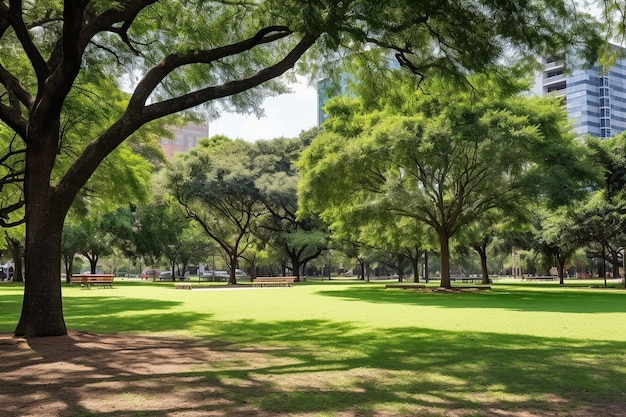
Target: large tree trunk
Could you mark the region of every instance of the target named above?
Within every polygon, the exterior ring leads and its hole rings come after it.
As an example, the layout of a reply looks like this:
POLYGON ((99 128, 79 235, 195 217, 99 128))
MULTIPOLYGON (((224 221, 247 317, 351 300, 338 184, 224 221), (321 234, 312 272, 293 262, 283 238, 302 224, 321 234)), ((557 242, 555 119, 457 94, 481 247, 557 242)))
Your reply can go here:
POLYGON ((26 229, 25 254, 25 275, 24 296, 21 316, 15 331, 16 336, 34 337, 66 335, 67 331, 63 315, 61 288, 61 246, 63 223, 71 202, 58 197, 59 190, 50 186, 50 177, 54 164, 58 141, 58 119, 43 119, 41 117, 29 126, 29 149, 26 155, 24 186, 26 229))
POLYGON ((299 254, 295 254, 295 253, 291 255, 292 269, 292 274, 297 277, 296 278, 295 282, 300 282, 300 276, 301 264, 299 256, 299 254))
POLYGON ((90 264, 90 273, 92 274, 96 274, 97 272, 97 263, 100 257, 96 254, 88 253, 83 253, 83 254, 88 260, 90 264))
POLYGON ((416 245, 411 247, 406 247, 404 253, 411 263, 411 266, 413 271, 414 279, 413 281, 417 283, 420 281, 419 276, 419 260, 422 253, 419 246, 416 245))
POLYGON ((66 283, 71 283, 71 279, 73 267, 73 264, 74 254, 69 255, 65 254, 63 257, 65 267, 66 275, 66 283))
POLYGON ((27 197, 26 212, 28 221, 26 225, 25 275, 24 296, 21 316, 15 332, 16 336, 32 337, 65 335, 67 331, 64 320, 62 304, 60 267, 61 253, 61 237, 66 209, 55 205, 50 197, 50 188, 46 185, 38 187, 32 185, 25 187, 25 193, 27 197), (45 190, 38 195, 39 190, 45 190))
POLYGON ((477 242, 471 245, 478 254, 479 254, 480 262, 482 277, 482 284, 490 284, 491 282, 489 277, 487 261, 487 243, 485 239, 481 242, 477 242))
POLYGON ((613 278, 620 278, 620 265, 619 254, 619 250, 613 250, 612 253, 612 266, 613 278))
POLYGON ((234 254, 228 253, 229 260, 230 271, 228 285, 237 285, 236 274, 237 263, 237 259, 236 250, 233 250, 234 254))
POLYGON ((562 286, 564 283, 564 276, 565 266, 567 259, 566 257, 561 255, 557 255, 557 269, 559 278, 559 282, 562 286))
POLYGON ((419 267, 419 259, 417 258, 413 259, 411 259, 412 266, 414 273, 414 281, 415 283, 419 283, 420 282, 419 267))
POLYGON ((450 269, 450 258, 449 237, 446 231, 439 231, 440 249, 441 275, 440 286, 444 288, 451 288, 450 269))

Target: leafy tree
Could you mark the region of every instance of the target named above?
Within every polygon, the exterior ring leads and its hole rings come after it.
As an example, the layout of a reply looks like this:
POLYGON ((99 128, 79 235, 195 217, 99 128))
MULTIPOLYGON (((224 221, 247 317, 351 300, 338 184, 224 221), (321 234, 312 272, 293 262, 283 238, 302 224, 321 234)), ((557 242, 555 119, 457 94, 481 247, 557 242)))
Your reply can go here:
POLYGON ((293 164, 318 129, 302 133, 300 138, 294 139, 277 139, 265 142, 257 142, 254 161, 261 174, 257 180, 256 185, 261 193, 269 214, 266 218, 254 232, 264 241, 283 252, 290 262, 293 273, 299 282, 301 272, 306 263, 320 256, 327 248, 328 234, 323 224, 317 216, 297 216, 297 184, 299 177, 293 164))
POLYGON ((614 137, 603 140, 591 137, 586 137, 586 143, 593 152, 596 163, 603 168, 604 180, 588 203, 583 207, 580 215, 582 223, 586 225, 587 237, 603 235, 614 237, 605 240, 605 248, 608 252, 608 258, 602 253, 596 253, 597 257, 606 258, 613 266, 613 270, 619 277, 619 268, 622 263, 619 258, 620 253, 625 245, 620 219, 626 202, 626 132, 614 137), (604 219, 605 223, 592 221, 599 218, 604 219), (609 229, 616 226, 615 230, 609 229))
POLYGON ((203 230, 195 223, 187 221, 187 225, 183 230, 179 244, 178 259, 181 265, 181 270, 183 277, 191 264, 202 262, 206 260, 211 254, 213 249, 213 242, 210 242, 203 230))
POLYGON ((507 241, 503 239, 503 234, 507 234, 506 239, 510 238, 511 233, 519 229, 527 230, 528 228, 531 216, 529 211, 531 207, 528 200, 518 200, 518 204, 507 207, 516 211, 506 213, 501 210, 492 210, 486 213, 474 222, 470 224, 462 230, 458 238, 461 245, 467 245, 477 253, 479 257, 483 285, 491 283, 489 272, 488 252, 493 249, 493 243, 497 242, 496 248, 499 247, 510 254, 513 246, 507 245, 507 241))
POLYGON ((189 231, 190 227, 189 221, 179 205, 172 201, 166 208, 160 224, 161 228, 168 231, 161 235, 167 237, 163 242, 163 253, 169 262, 173 282, 177 276, 184 276, 184 272, 197 249, 198 241, 193 233, 189 231), (177 271, 177 266, 181 264, 182 268, 177 271))
POLYGON ((620 264, 618 257, 619 252, 626 246, 626 202, 622 201, 609 202, 603 197, 597 195, 588 202, 588 203, 576 212, 573 220, 576 225, 577 237, 578 241, 585 243, 590 247, 592 252, 595 252, 595 257, 612 262, 614 270, 619 270, 620 264), (593 248, 593 242, 601 246, 599 250, 593 248))
POLYGON ((421 87, 429 94, 416 94, 415 81, 401 78, 376 104, 347 98, 339 99, 325 107, 330 117, 324 125, 325 130, 302 155, 299 165, 304 174, 299 190, 305 209, 316 212, 332 225, 341 213, 353 211, 364 205, 373 210, 413 218, 432 227, 439 238, 442 275, 441 286, 450 287, 450 239, 464 227, 496 208, 509 212, 520 200, 547 195, 557 203, 562 203, 577 195, 592 177, 586 164, 580 162, 585 150, 574 142, 565 114, 553 99, 528 98, 515 95, 525 88, 508 78, 503 84, 496 78, 482 76, 470 79, 477 89, 460 89, 442 80, 430 79, 423 82, 421 87))
POLYGON ((83 242, 82 229, 80 225, 66 223, 63 228, 62 241, 62 259, 64 264, 66 275, 66 283, 70 283, 73 270, 74 259, 76 254, 81 252, 83 242))
POLYGON ((107 213, 102 217, 101 226, 104 231, 107 232, 115 246, 120 249, 124 256, 129 257, 138 257, 136 241, 136 230, 138 226, 136 215, 136 206, 131 207, 121 207, 111 212, 107 213))
POLYGON ((106 256, 113 253, 110 241, 106 233, 101 227, 99 217, 93 214, 89 217, 85 218, 80 222, 80 226, 78 230, 78 237, 80 244, 80 253, 90 262, 90 274, 97 274, 97 264, 101 256, 106 256))
POLYGON ((567 264, 581 246, 579 226, 573 213, 566 207, 561 207, 557 209, 550 211, 543 210, 537 213, 535 224, 533 229, 535 234, 534 245, 535 249, 546 256, 548 259, 552 260, 551 265, 556 265, 560 284, 564 284, 565 271, 567 264))
POLYGON ((230 270, 229 284, 233 285, 237 283, 235 274, 238 263, 238 259, 253 242, 254 238, 252 232, 258 225, 267 211, 263 195, 256 185, 260 174, 258 165, 255 161, 254 145, 242 140, 230 140, 219 136, 203 142, 188 155, 184 155, 167 173, 168 185, 176 199, 184 208, 188 217, 197 222, 210 238, 218 244, 226 256, 226 260, 230 270))
POLYGON ((151 0, 103 1, 53 0, 25 1, 0 2, 0 87, 0 120, 19 137, 26 161, 23 172, 26 231, 26 280, 22 313, 15 334, 27 336, 65 335, 58 264, 61 253, 61 238, 64 218, 79 192, 105 157, 148 122, 218 99, 230 98, 224 106, 245 111, 259 111, 257 106, 263 94, 284 91, 280 84, 269 82, 292 68, 308 49, 318 49, 318 56, 333 60, 346 49, 361 50, 373 44, 396 50, 400 64, 422 74, 430 67, 441 67, 456 73, 483 68, 499 61, 505 50, 525 54, 560 50, 583 39, 595 40, 595 25, 562 0, 540 1, 521 7, 513 0, 479 1, 475 4, 433 2, 417 6, 408 0, 390 3, 359 0, 306 2, 293 0, 237 1, 232 2, 193 0, 182 2, 151 0), (133 89, 128 99, 122 98, 122 75, 127 73, 133 89), (73 154, 59 154, 66 138, 76 143, 73 154), (89 101, 92 105, 88 113, 75 104, 89 101))
POLYGON ((189 244, 185 230, 190 227, 186 213, 172 197, 158 194, 157 200, 138 206, 134 217, 133 234, 133 241, 137 255, 143 258, 148 265, 154 266, 162 256, 167 258, 173 281, 176 276, 176 265, 186 259, 190 250, 185 247, 189 244))

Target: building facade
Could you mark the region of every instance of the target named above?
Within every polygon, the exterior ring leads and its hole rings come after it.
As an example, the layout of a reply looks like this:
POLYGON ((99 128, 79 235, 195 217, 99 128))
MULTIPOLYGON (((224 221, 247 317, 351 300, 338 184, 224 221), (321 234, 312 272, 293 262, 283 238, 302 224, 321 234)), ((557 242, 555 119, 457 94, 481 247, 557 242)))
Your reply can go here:
POLYGON ((606 138, 614 136, 626 130, 626 59, 620 58, 607 71, 603 71, 598 64, 586 69, 577 68, 566 74, 563 59, 549 57, 541 59, 542 69, 537 75, 533 92, 541 96, 550 94, 562 97, 567 108, 568 117, 573 124, 575 132, 580 135, 587 134, 601 138, 606 138))
POLYGON ((161 146, 165 155, 168 159, 179 153, 185 153, 197 145, 200 139, 209 137, 209 128, 207 123, 200 124, 189 124, 182 127, 171 127, 170 129, 173 134, 173 138, 161 138, 161 146))

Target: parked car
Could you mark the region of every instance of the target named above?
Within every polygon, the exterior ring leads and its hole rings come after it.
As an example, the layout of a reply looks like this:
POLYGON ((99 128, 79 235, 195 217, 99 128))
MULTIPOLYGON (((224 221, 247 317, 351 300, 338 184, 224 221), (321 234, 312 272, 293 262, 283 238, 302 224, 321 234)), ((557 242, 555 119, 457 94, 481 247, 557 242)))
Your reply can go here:
POLYGON ((0 279, 1 281, 6 280, 13 280, 14 269, 13 262, 7 262, 6 264, 0 265, 0 279))
POLYGON ((229 279, 229 275, 228 271, 222 270, 216 270, 214 271, 208 270, 203 272, 201 277, 199 278, 211 281, 226 281, 229 279))
POLYGON ((240 269, 236 269, 235 271, 235 275, 238 280, 248 280, 252 278, 245 272, 240 269))
POLYGON ((172 275, 171 271, 164 271, 159 274, 159 279, 162 280, 170 280, 172 279, 172 275))
POLYGON ((159 277, 159 271, 156 269, 146 269, 140 274, 140 278, 148 280, 149 279, 153 279, 153 280, 158 277, 159 277))

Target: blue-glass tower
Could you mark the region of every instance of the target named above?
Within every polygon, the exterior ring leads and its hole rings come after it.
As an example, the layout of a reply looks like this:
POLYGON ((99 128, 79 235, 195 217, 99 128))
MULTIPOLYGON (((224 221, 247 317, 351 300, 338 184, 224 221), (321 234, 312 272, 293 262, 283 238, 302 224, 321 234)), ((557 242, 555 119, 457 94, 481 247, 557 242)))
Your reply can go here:
POLYGON ((563 60, 550 57, 541 59, 543 69, 537 76, 534 92, 541 95, 553 94, 564 98, 567 109, 568 117, 573 124, 575 130, 579 135, 588 134, 602 138, 612 137, 626 130, 626 59, 622 58, 617 60, 608 70, 603 71, 600 66, 596 64, 590 68, 573 70, 569 73, 564 73, 563 60))

